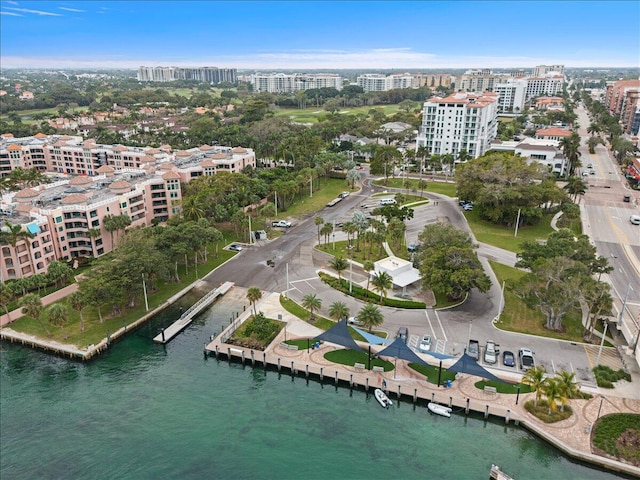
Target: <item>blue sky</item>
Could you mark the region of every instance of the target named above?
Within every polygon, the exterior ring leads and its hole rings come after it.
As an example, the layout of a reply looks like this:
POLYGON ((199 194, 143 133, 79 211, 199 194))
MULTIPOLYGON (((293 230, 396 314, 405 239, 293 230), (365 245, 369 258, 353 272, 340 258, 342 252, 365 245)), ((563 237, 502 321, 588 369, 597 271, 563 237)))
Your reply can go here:
POLYGON ((570 67, 640 67, 640 2, 634 1, 526 1, 448 1, 374 2, 364 1, 305 2, 235 1, 24 1, 0 0, 0 66, 5 67, 112 67, 135 68, 141 65, 212 66, 270 70, 284 69, 393 68, 474 68, 531 67, 538 64, 563 64, 570 67))

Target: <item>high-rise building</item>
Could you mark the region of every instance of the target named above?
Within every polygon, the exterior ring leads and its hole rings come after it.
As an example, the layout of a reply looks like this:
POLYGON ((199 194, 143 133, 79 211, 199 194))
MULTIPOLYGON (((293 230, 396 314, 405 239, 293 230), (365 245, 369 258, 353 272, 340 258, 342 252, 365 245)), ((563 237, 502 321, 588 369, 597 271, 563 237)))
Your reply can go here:
POLYGON ((533 68, 532 77, 542 77, 552 73, 555 74, 564 75, 564 71, 565 69, 564 65, 540 65, 533 68))
POLYGON ((430 99, 424 103, 422 124, 417 139, 417 148, 423 146, 427 148, 430 153, 439 155, 452 154, 456 157, 464 149, 472 158, 476 158, 486 153, 497 134, 497 94, 490 92, 485 92, 481 94, 474 94, 463 92, 459 92, 443 98, 435 97, 430 99))
POLYGON ((179 80, 193 80, 207 83, 216 84, 222 82, 237 83, 237 70, 224 68, 212 67, 196 67, 192 68, 182 67, 151 67, 139 66, 137 77, 139 81, 169 82, 179 80))
POLYGON ((634 135, 638 135, 639 126, 640 126, 639 112, 640 80, 624 80, 614 82, 606 87, 604 102, 610 113, 619 117, 623 125, 623 131, 628 134, 634 135))
POLYGON ((281 93, 290 93, 298 91, 322 88, 334 88, 341 91, 343 84, 343 79, 340 75, 327 73, 313 74, 256 73, 249 77, 255 92, 281 93))

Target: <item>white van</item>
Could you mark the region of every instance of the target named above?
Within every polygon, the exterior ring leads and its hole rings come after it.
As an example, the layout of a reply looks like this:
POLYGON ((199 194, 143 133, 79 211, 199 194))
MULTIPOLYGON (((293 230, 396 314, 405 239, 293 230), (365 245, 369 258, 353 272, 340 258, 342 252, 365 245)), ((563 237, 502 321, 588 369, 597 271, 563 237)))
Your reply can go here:
POLYGON ((392 205, 396 204, 396 200, 392 198, 387 198, 380 200, 380 206, 392 205))

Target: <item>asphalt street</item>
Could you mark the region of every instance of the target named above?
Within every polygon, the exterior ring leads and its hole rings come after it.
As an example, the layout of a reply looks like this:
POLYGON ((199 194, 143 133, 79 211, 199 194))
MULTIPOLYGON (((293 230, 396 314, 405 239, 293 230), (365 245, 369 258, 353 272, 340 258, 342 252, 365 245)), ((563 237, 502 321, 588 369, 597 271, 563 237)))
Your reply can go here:
MULTIPOLYGON (((482 346, 489 340, 496 341, 501 351, 510 350, 516 355, 519 348, 526 347, 534 351, 537 363, 545 366, 548 372, 564 369, 575 372, 578 380, 592 385, 591 363, 584 345, 499 330, 494 323, 502 303, 501 287, 489 267, 489 260, 501 262, 512 266, 515 262, 515 254, 484 244, 478 247, 479 258, 492 281, 491 291, 483 294, 473 289, 464 303, 451 309, 402 310, 394 308, 380 307, 385 319, 382 329, 394 336, 401 325, 409 328, 411 346, 415 346, 423 334, 432 335, 434 348, 441 352, 456 355, 463 352, 470 338, 478 340, 482 346)), ((345 302, 354 316, 364 303, 328 287, 319 280, 316 271, 328 266, 331 257, 313 249, 317 242, 317 230, 313 215, 303 219, 289 219, 294 224, 277 239, 246 246, 235 258, 218 269, 208 280, 213 283, 232 281, 240 287, 258 286, 267 292, 285 292, 298 303, 308 293, 316 294, 322 301, 321 315, 328 316, 328 307, 335 301, 345 302)), ((470 231, 458 203, 448 197, 424 191, 424 196, 432 200, 429 204, 416 207, 414 217, 407 225, 407 244, 413 243, 426 224, 442 221, 470 231)), ((383 189, 372 185, 364 172, 362 191, 351 195, 333 207, 327 207, 318 213, 327 222, 347 221, 356 210, 367 211, 362 205, 374 205, 380 198, 372 199, 371 195, 383 189)), ((366 273, 357 267, 342 273, 344 278, 351 278, 354 282, 366 284, 366 273)), ((501 355, 499 362, 491 367, 512 372, 519 371, 519 367, 504 367, 501 355)))

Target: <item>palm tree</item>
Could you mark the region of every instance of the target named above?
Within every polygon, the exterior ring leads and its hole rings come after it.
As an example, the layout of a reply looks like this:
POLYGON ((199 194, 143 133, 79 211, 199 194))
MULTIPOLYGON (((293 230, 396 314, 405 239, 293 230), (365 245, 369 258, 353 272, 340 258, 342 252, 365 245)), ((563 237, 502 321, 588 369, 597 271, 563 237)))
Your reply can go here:
POLYGON ((323 226, 325 222, 324 223, 324 219, 320 216, 316 216, 314 220, 314 224, 315 224, 317 228, 318 244, 319 246, 320 244, 320 232, 321 226, 323 226))
POLYGON ((182 213, 184 218, 188 220, 198 220, 205 216, 205 209, 204 202, 197 196, 190 196, 183 200, 182 205, 182 213))
POLYGON ((63 326, 67 321, 69 317, 69 313, 68 309, 64 304, 60 303, 55 303, 45 308, 44 315, 50 324, 61 328, 65 339, 69 337, 64 330, 63 326))
POLYGON ((27 316, 36 319, 49 337, 50 333, 42 321, 41 316, 43 309, 42 301, 38 295, 34 293, 30 293, 25 295, 20 299, 19 304, 22 308, 22 313, 27 316))
POLYGON ((367 303, 366 305, 362 307, 357 316, 360 323, 364 326, 368 328, 369 332, 372 332, 373 327, 376 327, 380 325, 384 322, 384 318, 378 307, 371 303, 367 303))
POLYGON ((76 291, 68 297, 69 303, 72 309, 78 312, 80 317, 80 331, 83 332, 85 331, 85 325, 83 315, 83 309, 87 306, 87 302, 84 296, 80 291, 76 291))
POLYGON ((392 276, 386 272, 382 271, 374 274, 371 283, 373 284, 374 290, 378 291, 381 297, 381 302, 382 304, 387 295, 387 290, 391 288, 393 280, 392 276))
POLYGON ((340 281, 341 279, 341 272, 345 270, 349 267, 349 262, 348 264, 347 260, 342 257, 336 257, 330 262, 330 267, 334 269, 338 273, 339 279, 340 281))
POLYGON ((580 390, 580 386, 578 382, 576 382, 574 373, 562 370, 556 373, 556 380, 558 383, 560 390, 560 399, 562 406, 561 408, 564 409, 564 405, 566 404, 568 399, 579 397, 580 390))
POLYGON ((567 184, 563 187, 573 199, 575 203, 578 195, 584 195, 588 187, 587 183, 580 177, 576 176, 571 176, 568 180, 567 184))
POLYGON ((357 231, 357 227, 355 223, 353 222, 347 222, 343 225, 342 229, 347 235, 348 245, 350 248, 353 236, 357 231))
MULTIPOLYGON (((14 292, 6 283, 2 282, 0 285, 0 303, 4 308, 8 320, 10 320, 8 305, 14 298, 14 292)), ((0 329, 2 326, 0 323, 0 329)))
POLYGON ((325 240, 325 246, 327 245, 329 236, 330 236, 333 231, 333 225, 329 223, 325 223, 320 230, 320 233, 324 236, 325 240))
POLYGON ((582 154, 579 152, 580 142, 580 137, 576 132, 572 132, 569 137, 565 137, 560 140, 560 145, 566 158, 569 160, 569 175, 573 175, 574 171, 579 165, 579 158, 582 154))
POLYGON ((366 273, 367 271, 367 279, 366 296, 368 296, 371 276, 371 272, 375 270, 375 264, 371 261, 365 261, 363 264, 363 268, 366 273))
POLYGON ((331 304, 329 308, 329 316, 333 319, 337 321, 343 318, 349 318, 350 311, 346 304, 343 302, 338 301, 331 304))
POLYGON ((541 395, 541 387, 545 380, 544 376, 546 372, 545 368, 542 366, 537 366, 527 370, 522 379, 522 383, 529 385, 536 393, 534 404, 536 406, 540 399, 541 395))
POLYGON ((303 297, 302 302, 303 307, 310 311, 310 319, 314 319, 314 312, 320 310, 321 306, 321 299, 317 298, 316 294, 308 294, 303 297))
POLYGON ((254 316, 257 314, 256 309, 256 302, 260 300, 262 297, 262 292, 260 288, 256 286, 253 286, 249 288, 247 292, 246 297, 250 302, 252 304, 254 312, 254 316))
POLYGON ((550 414, 556 410, 557 406, 557 401, 562 398, 562 393, 560 384, 557 378, 548 378, 543 381, 540 387, 546 398, 549 406, 548 413, 550 414))

